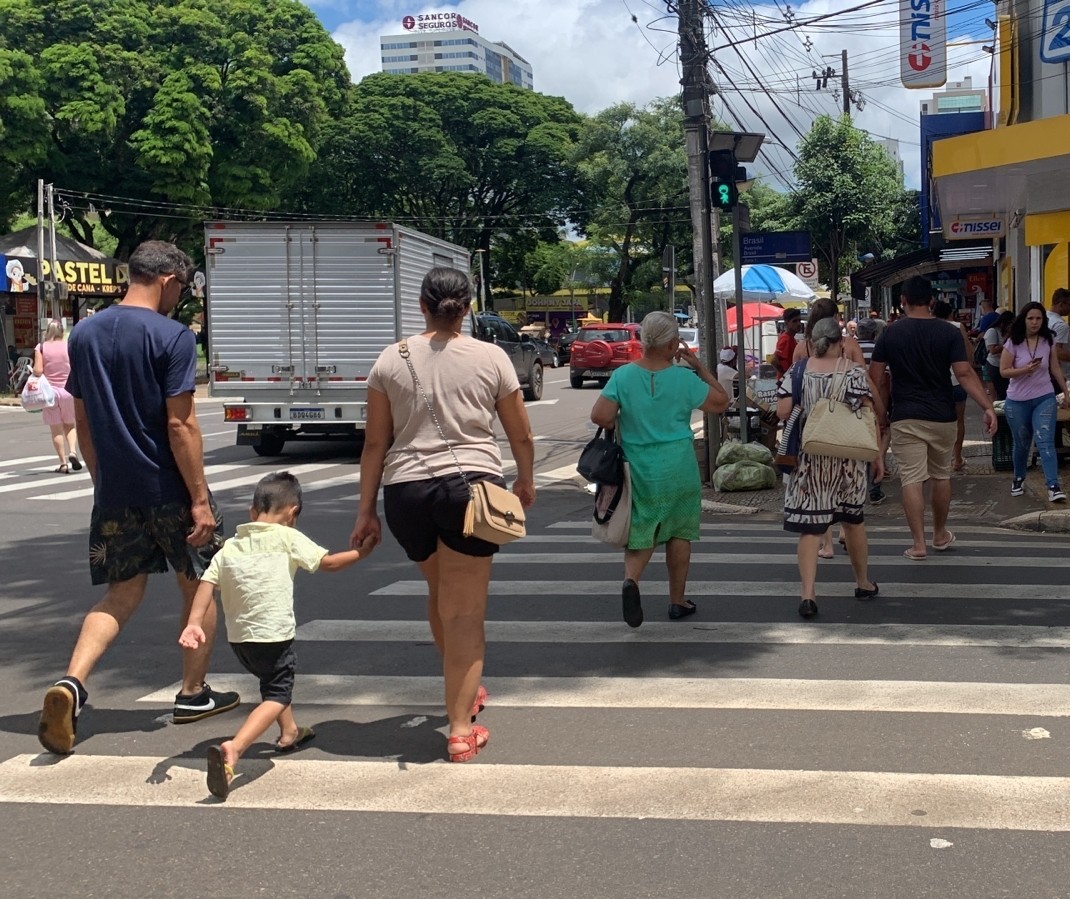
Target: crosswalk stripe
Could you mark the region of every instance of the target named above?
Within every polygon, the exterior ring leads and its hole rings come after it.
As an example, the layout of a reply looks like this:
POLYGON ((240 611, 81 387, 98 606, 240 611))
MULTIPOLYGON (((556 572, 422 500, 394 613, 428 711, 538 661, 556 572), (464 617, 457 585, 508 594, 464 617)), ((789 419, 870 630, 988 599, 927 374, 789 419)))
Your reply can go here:
MULTIPOLYGON (((977 625, 851 624, 827 623, 813 625, 740 622, 708 622, 684 624, 669 622, 645 622, 640 631, 627 628, 619 621, 536 621, 490 620, 485 624, 487 641, 494 643, 614 644, 619 643, 719 643, 817 645, 857 645, 1034 648, 1070 648, 1070 627, 977 625)), ((428 624, 421 620, 344 620, 316 619, 297 627, 298 641, 383 642, 422 642, 431 638, 428 624)))
MULTIPOLYGON (((211 803, 207 806, 223 809, 306 809, 381 813, 456 814, 461 795, 466 815, 726 821, 1064 832, 1070 830, 1070 778, 1052 777, 729 768, 625 767, 430 763, 398 765, 398 761, 244 760, 227 804, 211 803)), ((0 764, 0 802, 167 807, 205 807, 205 777, 200 759, 192 766, 156 757, 75 755, 55 765, 40 765, 37 756, 24 754, 0 764), (167 762, 167 778, 149 778, 145 775, 167 762)))
MULTIPOLYGON (((4 461, 0 461, 0 468, 4 468, 29 465, 47 461, 57 460, 57 456, 54 454, 40 456, 26 457, 4 461)), ((4 473, 2 477, 9 477, 17 475, 19 473, 4 473)))
MULTIPOLYGON (((621 552, 615 548, 599 552, 547 553, 530 552, 526 553, 515 552, 499 554, 494 564, 551 564, 559 566, 566 564, 621 564, 621 552)), ((968 556, 961 553, 937 556, 939 568, 958 567, 972 568, 1015 568, 1024 570, 1038 566, 1065 567, 1065 557, 1016 557, 968 556)), ((714 553, 692 552, 690 559, 691 564, 747 565, 797 565, 796 553, 793 547, 790 552, 734 553, 714 553)), ((899 553, 884 555, 869 553, 868 560, 870 567, 897 567, 917 569, 918 562, 904 557, 899 553)), ((652 557, 653 563, 664 562, 665 552, 657 552, 652 557)), ((847 565, 847 553, 840 553, 840 560, 847 565)))
MULTIPOLYGON (((960 539, 955 544, 955 551, 946 555, 934 554, 934 558, 944 561, 960 556, 973 549, 1009 549, 1017 545, 1028 546, 1031 551, 1049 550, 1060 555, 1043 558, 1047 561, 1065 558, 1067 543, 1065 536, 1036 534, 1035 539, 1012 536, 999 540, 960 539)), ((775 524, 771 530, 761 536, 749 534, 722 536, 713 535, 704 529, 700 538, 691 545, 695 548, 705 546, 749 547, 760 546, 765 550, 795 554, 798 542, 797 536, 780 531, 775 524)), ((588 534, 557 533, 530 533, 510 549, 515 550, 535 544, 590 545, 606 546, 588 534)), ((904 531, 901 537, 874 537, 867 534, 867 543, 871 553, 874 548, 881 547, 895 548, 898 556, 910 543, 909 535, 904 531)), ((737 554, 733 550, 722 555, 722 559, 735 559, 737 554)), ((839 558, 847 558, 845 553, 837 544, 836 551, 839 558)), ((611 549, 619 557, 621 550, 611 549)))
MULTIPOLYGON (((882 581, 879 586, 881 599, 945 599, 998 600, 1002 599, 1061 600, 1067 597, 1067 587, 1063 585, 1014 584, 1000 585, 977 583, 899 583, 882 581)), ((495 580, 489 584, 489 596, 527 596, 600 597, 620 595, 621 580, 495 580)), ((709 597, 727 600, 757 597, 796 598, 797 580, 788 578, 774 581, 688 581, 687 594, 690 598, 709 597)), ((368 595, 427 597, 427 586, 424 580, 400 580, 373 591, 368 595)), ((844 579, 850 577, 853 582, 849 567, 828 569, 841 577, 834 581, 818 581, 818 596, 845 589, 847 585, 844 579)), ((662 581, 642 582, 642 596, 668 597, 668 584, 662 581)))
MULTIPOLYGON (((797 536, 783 531, 779 521, 756 523, 752 521, 738 522, 730 518, 721 523, 705 520, 700 525, 702 532, 727 531, 730 536, 751 539, 763 539, 775 532, 797 541, 797 536)), ((950 521, 951 530, 961 537, 964 534, 973 534, 997 536, 1020 536, 1024 539, 1031 539, 1040 536, 1031 532, 1017 534, 993 526, 959 525, 950 521)), ((909 533, 904 522, 890 525, 866 523, 867 534, 895 534, 909 540, 909 533)), ((582 520, 553 522, 545 527, 550 530, 589 530, 591 526, 591 518, 582 520)))
MULTIPOLYGON (((1046 717, 1063 717, 1070 714, 1070 692, 1064 684, 1037 684, 872 680, 819 680, 805 679, 634 677, 488 677, 483 681, 495 707, 630 708, 724 709, 969 714, 1046 717)), ((297 677, 296 700, 303 704, 354 706, 438 708, 442 705, 442 677, 308 674, 297 677)), ((213 674, 214 689, 243 691, 256 696, 256 680, 247 675, 213 674)), ((138 702, 171 704, 182 685, 179 681, 140 698, 138 702)))

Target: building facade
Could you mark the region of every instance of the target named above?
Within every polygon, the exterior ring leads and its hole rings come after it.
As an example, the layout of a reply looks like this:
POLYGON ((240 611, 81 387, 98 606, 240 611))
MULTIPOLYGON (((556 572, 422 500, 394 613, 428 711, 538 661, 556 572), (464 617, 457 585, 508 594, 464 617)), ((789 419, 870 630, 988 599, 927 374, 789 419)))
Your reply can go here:
POLYGON ((456 13, 432 13, 406 16, 401 21, 402 33, 380 36, 382 72, 394 74, 411 74, 427 72, 467 72, 484 74, 493 81, 533 90, 533 71, 530 63, 504 42, 492 42, 481 36, 476 24, 456 13))

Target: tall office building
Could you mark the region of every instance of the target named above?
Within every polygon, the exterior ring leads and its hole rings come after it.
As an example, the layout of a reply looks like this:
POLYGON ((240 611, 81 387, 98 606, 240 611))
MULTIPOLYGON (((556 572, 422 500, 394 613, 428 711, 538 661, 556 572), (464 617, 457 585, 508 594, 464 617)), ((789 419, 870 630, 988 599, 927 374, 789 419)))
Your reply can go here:
POLYGON ((400 74, 453 71, 482 73, 498 83, 510 83, 526 89, 533 89, 533 73, 531 65, 505 42, 492 42, 482 37, 476 24, 456 13, 430 13, 405 16, 401 22, 403 33, 380 36, 382 70, 387 73, 400 74))

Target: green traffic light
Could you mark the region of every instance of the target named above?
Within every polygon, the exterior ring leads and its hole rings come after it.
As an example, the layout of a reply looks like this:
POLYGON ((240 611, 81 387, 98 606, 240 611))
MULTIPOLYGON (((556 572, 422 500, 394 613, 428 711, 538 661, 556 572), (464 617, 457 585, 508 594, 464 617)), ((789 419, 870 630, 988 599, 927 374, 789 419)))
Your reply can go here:
POLYGON ((729 185, 723 184, 718 186, 718 194, 721 204, 726 205, 730 203, 731 198, 729 185))

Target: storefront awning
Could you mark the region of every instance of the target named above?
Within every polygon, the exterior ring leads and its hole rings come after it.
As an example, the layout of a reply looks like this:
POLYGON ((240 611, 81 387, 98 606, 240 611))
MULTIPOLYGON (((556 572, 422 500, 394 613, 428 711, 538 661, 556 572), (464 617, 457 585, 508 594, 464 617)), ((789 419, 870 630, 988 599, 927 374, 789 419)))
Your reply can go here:
MULTIPOLYGON (((125 265, 95 249, 63 235, 55 234, 56 260, 50 260, 51 240, 46 234, 45 247, 44 278, 50 279, 55 268, 55 280, 66 283, 69 293, 84 296, 117 296, 124 292, 127 279, 127 270, 125 265)), ((37 229, 32 227, 0 237, 0 292, 13 293, 36 293, 36 285, 40 274, 37 257, 37 229)))
POLYGON ((928 276, 936 272, 978 268, 990 268, 994 262, 992 241, 980 241, 951 243, 942 247, 916 251, 886 261, 878 262, 852 273, 851 278, 852 297, 864 300, 866 287, 891 287, 917 275, 928 276))
POLYGON ((1043 196, 1052 183, 1061 183, 1070 169, 1070 115, 1063 115, 939 140, 933 144, 932 169, 942 220, 946 225, 958 216, 978 217, 987 216, 1002 218, 1007 228, 1013 226, 1015 217, 1035 210, 1036 204, 1028 201, 1031 196, 1043 196))

